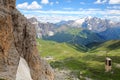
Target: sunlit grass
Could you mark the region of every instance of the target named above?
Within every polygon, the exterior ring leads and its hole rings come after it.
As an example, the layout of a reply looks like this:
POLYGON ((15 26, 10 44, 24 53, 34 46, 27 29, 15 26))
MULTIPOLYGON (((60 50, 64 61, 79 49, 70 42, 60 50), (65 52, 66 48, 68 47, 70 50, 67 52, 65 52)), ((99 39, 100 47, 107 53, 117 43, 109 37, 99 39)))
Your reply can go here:
MULTIPOLYGON (((76 47, 70 44, 64 43, 59 43, 51 41, 39 40, 37 40, 39 44, 38 47, 40 53, 42 57, 46 57, 49 56, 53 57, 53 60, 50 60, 48 61, 53 68, 56 68, 60 70, 65 69, 71 70, 74 74, 75 75, 77 75, 80 79, 80 73, 82 73, 81 75, 85 77, 88 77, 93 79, 94 80, 120 80, 120 68, 115 66, 117 65, 115 64, 120 64, 120 46, 116 45, 117 48, 115 49, 110 48, 114 46, 114 44, 115 44, 119 42, 120 41, 113 41, 107 42, 103 44, 102 44, 94 49, 90 50, 87 52, 80 50, 76 49, 76 47), (112 72, 105 72, 105 66, 106 50, 107 52, 107 56, 111 58, 112 60, 112 72), (111 45, 113 46, 110 46, 111 45)), ((86 80, 82 78, 81 78, 81 80, 86 80)))

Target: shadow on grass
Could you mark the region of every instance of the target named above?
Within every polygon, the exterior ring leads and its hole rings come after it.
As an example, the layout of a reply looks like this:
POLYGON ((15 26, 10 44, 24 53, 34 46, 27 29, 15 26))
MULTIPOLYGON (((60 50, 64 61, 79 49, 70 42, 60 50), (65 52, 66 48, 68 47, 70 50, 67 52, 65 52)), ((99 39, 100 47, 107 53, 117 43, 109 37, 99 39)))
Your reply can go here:
POLYGON ((84 56, 81 58, 85 61, 93 61, 104 62, 106 57, 104 56, 92 55, 89 54, 84 56))
POLYGON ((0 78, 0 80, 7 80, 5 79, 4 79, 0 78))
POLYGON ((88 50, 88 48, 84 46, 75 44, 73 43, 68 43, 68 47, 69 46, 76 50, 80 52, 87 52, 88 50))
POLYGON ((120 41, 117 42, 107 47, 110 51, 111 50, 120 49, 120 41))

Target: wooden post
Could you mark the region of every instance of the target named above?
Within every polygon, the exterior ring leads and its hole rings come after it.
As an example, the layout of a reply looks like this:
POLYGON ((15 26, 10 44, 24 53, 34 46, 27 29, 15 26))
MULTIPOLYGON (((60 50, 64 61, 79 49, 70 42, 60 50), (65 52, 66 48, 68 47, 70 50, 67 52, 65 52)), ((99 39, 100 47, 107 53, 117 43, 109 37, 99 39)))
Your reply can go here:
POLYGON ((105 69, 107 73, 108 72, 111 71, 112 67, 112 60, 110 58, 106 57, 105 65, 105 69))

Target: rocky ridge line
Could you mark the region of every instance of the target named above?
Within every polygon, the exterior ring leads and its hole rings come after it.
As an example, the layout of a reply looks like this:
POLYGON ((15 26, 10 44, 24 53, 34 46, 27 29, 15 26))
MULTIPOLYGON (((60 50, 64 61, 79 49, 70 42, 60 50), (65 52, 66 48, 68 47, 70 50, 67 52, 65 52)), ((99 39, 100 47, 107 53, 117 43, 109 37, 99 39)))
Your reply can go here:
POLYGON ((40 58, 38 52, 36 42, 36 37, 35 30, 32 24, 27 21, 27 20, 15 7, 16 0, 0 0, 0 79, 11 80, 15 80, 16 78, 16 74, 20 58, 20 57, 24 58, 27 62, 30 69, 30 72, 33 80, 53 80, 54 77, 53 72, 51 68, 45 61, 40 58))

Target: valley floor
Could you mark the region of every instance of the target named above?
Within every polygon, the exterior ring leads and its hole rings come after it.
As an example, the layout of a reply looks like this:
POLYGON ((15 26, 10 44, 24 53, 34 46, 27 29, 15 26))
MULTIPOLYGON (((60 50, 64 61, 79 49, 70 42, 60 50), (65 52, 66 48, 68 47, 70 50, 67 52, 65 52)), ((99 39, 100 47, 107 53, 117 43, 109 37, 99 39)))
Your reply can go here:
POLYGON ((48 61, 53 68, 55 72, 56 76, 55 80, 120 80, 120 46, 118 45, 120 42, 120 41, 109 41, 93 48, 94 49, 88 49, 88 51, 85 51, 81 49, 83 48, 76 47, 72 45, 65 43, 59 43, 51 41, 38 40, 38 48, 41 56, 48 61), (112 71, 108 72, 105 72, 105 63, 106 53, 107 51, 107 56, 109 56, 112 60, 112 71))

